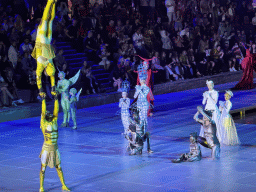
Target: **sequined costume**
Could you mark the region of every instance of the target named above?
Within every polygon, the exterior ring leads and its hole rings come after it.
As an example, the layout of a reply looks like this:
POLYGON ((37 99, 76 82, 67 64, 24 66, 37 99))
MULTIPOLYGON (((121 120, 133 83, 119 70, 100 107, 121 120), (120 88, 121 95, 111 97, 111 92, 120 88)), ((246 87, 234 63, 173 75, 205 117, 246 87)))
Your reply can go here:
POLYGON ((37 84, 40 94, 43 92, 42 89, 42 81, 41 79, 43 71, 45 70, 48 76, 50 76, 52 90, 54 93, 55 89, 55 68, 53 62, 53 58, 55 58, 55 54, 53 48, 51 44, 52 38, 52 26, 53 20, 55 17, 55 8, 57 0, 48 0, 45 8, 43 14, 40 25, 38 26, 36 39, 35 46, 31 55, 33 58, 37 60, 37 68, 36 72, 37 78, 37 84))
MULTIPOLYGON (((121 118, 124 129, 124 134, 126 134, 128 129, 129 129, 129 122, 128 118, 130 117, 129 109, 130 105, 130 99, 128 98, 120 98, 119 102, 119 106, 121 109, 121 118)), ((126 93, 125 91, 124 93, 126 93)))
POLYGON ((191 133, 190 136, 190 151, 189 153, 185 153, 181 155, 179 159, 175 159, 171 161, 174 163, 187 162, 200 161, 202 156, 200 147, 197 141, 197 133, 191 133))
POLYGON ((145 131, 147 127, 148 122, 147 119, 148 118, 147 116, 148 110, 150 105, 147 99, 147 96, 150 90, 149 87, 147 87, 145 83, 144 84, 135 86, 136 90, 134 96, 134 98, 138 98, 136 104, 139 111, 139 116, 141 124, 143 124, 144 130, 145 131))
POLYGON ((144 129, 144 124, 140 122, 139 117, 138 110, 135 111, 138 111, 133 114, 134 120, 131 118, 129 118, 129 124, 130 122, 128 133, 126 136, 129 142, 128 149, 129 151, 130 149, 131 153, 130 155, 136 155, 137 153, 142 154, 143 146, 144 146, 144 142, 147 141, 147 149, 148 153, 153 153, 153 151, 151 151, 150 144, 150 133, 148 132, 144 133, 145 127, 144 129))
POLYGON ((74 127, 73 125, 73 129, 77 129, 76 113, 77 109, 77 102, 79 101, 79 97, 82 90, 81 88, 80 90, 77 94, 77 90, 75 88, 71 88, 70 91, 70 108, 71 116, 73 121, 74 127))
POLYGON ((80 74, 80 69, 75 76, 69 79, 65 79, 65 73, 62 71, 60 71, 58 75, 60 79, 58 82, 56 90, 59 93, 61 93, 61 104, 63 112, 63 122, 61 125, 61 127, 67 127, 69 126, 70 116, 70 107, 69 94, 69 90, 70 86, 72 86, 77 80, 80 74))
POLYGON ((63 122, 61 126, 63 127, 67 127, 70 119, 70 110, 69 93, 69 89, 71 85, 71 82, 63 77, 65 77, 65 76, 64 72, 60 72, 59 75, 60 79, 61 78, 58 82, 57 87, 57 89, 56 89, 58 93, 61 93, 61 104, 63 112, 63 122))
MULTIPOLYGON (((204 131, 204 135, 205 141, 206 146, 212 150, 212 155, 211 155, 213 159, 221 157, 220 156, 220 144, 218 139, 216 135, 216 125, 212 118, 210 117, 210 113, 206 111, 203 110, 202 107, 197 107, 198 111, 195 115, 194 118, 196 121, 202 125, 204 131), (200 112, 203 116, 203 119, 199 119, 198 116, 200 112)), ((204 144, 203 146, 205 146, 204 144)))
POLYGON ((58 138, 58 126, 57 122, 59 109, 59 104, 58 100, 57 95, 53 96, 55 97, 54 106, 54 110, 52 116, 47 110, 46 112, 46 107, 45 94, 43 94, 41 119, 41 128, 44 138, 44 143, 39 157, 41 158, 41 162, 40 181, 40 192, 44 192, 44 186, 43 188, 44 182, 45 172, 47 165, 51 168, 55 167, 57 171, 59 177, 62 184, 62 190, 70 191, 66 185, 64 181, 63 172, 62 173, 60 154, 58 148, 57 142, 58 138))

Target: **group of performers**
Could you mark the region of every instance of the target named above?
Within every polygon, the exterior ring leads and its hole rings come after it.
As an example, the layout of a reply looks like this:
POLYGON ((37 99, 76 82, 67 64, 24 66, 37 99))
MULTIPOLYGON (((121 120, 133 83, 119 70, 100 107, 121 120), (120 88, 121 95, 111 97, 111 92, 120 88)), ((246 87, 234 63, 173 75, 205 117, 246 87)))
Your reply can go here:
POLYGON ((77 129, 76 116, 76 104, 79 98, 81 91, 81 89, 77 94, 77 90, 75 88, 69 89, 77 80, 79 76, 80 71, 72 78, 68 80, 65 77, 65 72, 60 71, 58 75, 59 79, 56 89, 55 82, 55 68, 53 63, 53 59, 55 55, 53 48, 51 44, 52 38, 52 24, 55 17, 55 9, 57 0, 48 0, 45 8, 43 14, 40 24, 37 31, 37 35, 34 49, 32 53, 32 57, 36 59, 37 63, 36 78, 39 91, 39 95, 42 100, 42 107, 40 127, 42 131, 44 138, 44 143, 39 157, 41 158, 40 183, 40 187, 39 191, 44 192, 44 183, 45 171, 47 166, 51 168, 56 168, 58 175, 62 184, 62 190, 66 191, 70 191, 70 190, 65 183, 61 166, 61 160, 57 142, 58 138, 58 127, 57 118, 58 120, 59 107, 58 94, 61 94, 61 104, 64 114, 63 122, 61 126, 64 127, 68 127, 69 125, 70 113, 74 124, 73 129, 77 129), (53 114, 46 110, 46 94, 43 89, 41 77, 43 73, 50 77, 52 90, 51 89, 51 93, 54 98, 54 109, 53 114))
MULTIPOLYGON (((44 138, 44 142, 40 156, 41 160, 40 181, 40 192, 44 192, 44 180, 45 172, 47 165, 51 168, 55 167, 62 184, 62 190, 70 191, 65 183, 61 166, 61 161, 57 143, 58 137, 58 125, 57 123, 59 108, 58 94, 61 94, 61 104, 64 115, 61 127, 69 127, 69 121, 71 115, 74 124, 72 128, 77 129, 76 116, 76 104, 79 99, 81 89, 78 93, 75 88, 69 89, 78 79, 80 71, 70 79, 65 79, 65 73, 61 71, 58 73, 59 80, 56 88, 55 83, 55 68, 52 60, 55 56, 51 43, 52 39, 52 25, 55 14, 55 8, 57 0, 48 0, 47 4, 43 13, 42 19, 38 29, 35 46, 32 55, 37 61, 37 84, 39 91, 39 95, 42 99, 41 128, 44 138), (41 77, 43 72, 50 77, 52 90, 51 93, 54 98, 54 109, 53 114, 46 110, 46 95, 43 90, 41 77)), ((197 161, 201 160, 202 155, 199 143, 203 146, 212 149, 212 159, 220 158, 220 145, 238 145, 239 141, 234 121, 229 113, 232 106, 230 99, 234 94, 228 89, 225 94, 225 101, 220 101, 217 107, 219 93, 214 89, 214 85, 212 81, 207 81, 208 91, 204 92, 203 97, 203 105, 205 105, 205 110, 201 106, 197 107, 197 112, 194 117, 195 121, 201 124, 201 129, 199 137, 196 132, 190 134, 190 152, 182 155, 179 159, 173 160, 174 163, 185 161, 197 161), (204 117, 199 119, 199 113, 204 117)), ((152 153, 150 146, 150 134, 147 129, 148 123, 148 116, 152 116, 152 113, 154 97, 152 91, 152 72, 149 66, 149 59, 140 58, 143 60, 138 68, 138 78, 134 97, 134 101, 130 106, 130 99, 128 98, 129 82, 124 81, 122 87, 122 97, 119 101, 119 106, 121 109, 121 118, 124 128, 124 135, 128 142, 127 150, 130 152, 130 155, 142 154, 144 142, 147 141, 147 152, 152 153)), ((244 71, 248 71, 250 82, 252 81, 252 72, 253 68, 252 64, 254 59, 248 50, 246 59, 245 57, 244 71)))
POLYGON ((202 104, 205 105, 205 110, 200 106, 197 107, 197 112, 194 116, 194 120, 201 124, 201 129, 199 137, 196 132, 190 134, 190 152, 188 153, 182 154, 180 158, 171 161, 175 163, 179 163, 185 161, 191 162, 201 160, 202 155, 199 143, 203 146, 212 150, 211 157, 212 159, 216 159, 220 157, 220 145, 236 145, 240 144, 235 124, 232 117, 229 113, 232 107, 230 99, 233 95, 232 91, 228 90, 225 91, 225 101, 219 101, 219 108, 217 105, 219 96, 218 91, 214 90, 214 85, 213 81, 208 81, 207 79, 206 83, 209 90, 203 93, 203 100, 202 104), (200 113, 204 117, 200 120, 198 117, 200 113))

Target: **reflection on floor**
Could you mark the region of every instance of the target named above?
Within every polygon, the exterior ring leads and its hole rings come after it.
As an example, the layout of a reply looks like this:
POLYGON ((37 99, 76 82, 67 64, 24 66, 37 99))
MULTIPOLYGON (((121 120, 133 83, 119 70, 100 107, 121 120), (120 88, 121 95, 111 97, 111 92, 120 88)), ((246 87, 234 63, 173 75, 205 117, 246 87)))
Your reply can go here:
MULTIPOLYGON (((189 133, 199 130, 199 125, 192 119, 196 111, 196 106, 201 104, 202 94, 207 88, 193 90, 156 96, 154 117, 150 118, 148 130, 152 133, 152 146, 153 154, 148 155, 145 148, 142 156, 130 156, 125 152, 126 141, 122 136, 123 129, 120 118, 116 113, 118 109, 118 104, 114 104, 85 109, 78 111, 78 129, 59 128, 59 147, 61 154, 63 171, 67 185, 74 191, 81 192, 100 191, 109 192, 134 192, 143 191, 147 192, 176 191, 256 191, 256 151, 255 147, 256 137, 256 124, 243 124, 247 121, 235 120, 242 146, 221 146, 221 159, 216 161, 210 160, 210 150, 202 148, 203 158, 200 162, 176 164, 171 163, 171 158, 177 158, 181 153, 188 152, 189 142, 189 133)), ((0 191, 39 191, 39 177, 40 161, 38 157, 43 143, 43 137, 39 127, 39 117, 14 121, 0 124, 0 191)), ((250 91, 235 92, 232 100, 234 108, 247 105, 256 101, 254 94, 255 89, 250 91)), ((46 168, 45 189, 50 192, 61 191, 61 186, 55 169, 46 168)), ((223 91, 233 86, 233 83, 216 86, 216 90, 220 90, 220 100, 223 100, 223 91)), ((59 122, 63 121, 61 116, 59 122)))

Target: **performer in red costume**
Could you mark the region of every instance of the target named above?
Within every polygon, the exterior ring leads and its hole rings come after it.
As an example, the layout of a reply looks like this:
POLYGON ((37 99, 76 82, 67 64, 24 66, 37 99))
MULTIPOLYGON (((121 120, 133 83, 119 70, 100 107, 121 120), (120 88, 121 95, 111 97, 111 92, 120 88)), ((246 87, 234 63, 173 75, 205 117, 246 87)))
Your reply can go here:
POLYGON ((251 48, 250 49, 246 49, 246 55, 244 59, 242 61, 241 66, 243 71, 243 75, 241 80, 240 81, 234 88, 234 89, 241 90, 252 89, 253 87, 253 71, 255 71, 256 73, 256 44, 252 44, 251 48))
MULTIPOLYGON (((144 69, 147 70, 147 78, 145 83, 150 89, 149 94, 148 92, 147 98, 148 102, 152 105, 149 106, 148 115, 148 116, 152 116, 153 115, 152 110, 153 112, 154 101, 154 97, 152 92, 153 88, 153 86, 152 73, 156 73, 159 71, 152 71, 150 67, 149 69, 149 61, 153 60, 151 59, 146 59, 141 57, 137 55, 139 57, 143 60, 142 64, 144 69)), ((140 71, 138 70, 139 71, 135 71, 133 72, 138 73, 137 80, 137 85, 140 85, 140 81, 139 76, 140 71)), ((137 98, 136 98, 133 103, 135 103, 137 100, 137 98)))

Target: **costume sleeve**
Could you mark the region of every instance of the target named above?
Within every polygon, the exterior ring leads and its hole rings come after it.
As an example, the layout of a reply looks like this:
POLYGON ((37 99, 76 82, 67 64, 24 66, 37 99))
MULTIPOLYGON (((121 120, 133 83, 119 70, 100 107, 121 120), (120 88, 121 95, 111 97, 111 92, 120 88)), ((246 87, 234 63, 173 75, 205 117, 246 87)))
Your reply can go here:
POLYGON ((214 99, 215 103, 216 104, 217 104, 219 95, 220 94, 216 91, 215 91, 212 97, 214 99))
POLYGON ((205 105, 206 103, 207 97, 205 92, 203 95, 203 99, 202 104, 205 105))
POLYGON ((119 106, 121 109, 122 105, 122 98, 120 98, 119 101, 119 106))
POLYGON ((137 98, 141 90, 141 87, 138 85, 135 86, 136 90, 134 96, 134 98, 137 98))
POLYGON ((224 110, 228 113, 229 113, 232 107, 232 103, 231 102, 227 102, 227 106, 224 105, 223 111, 224 110))
POLYGON ((59 107, 59 103, 58 99, 55 99, 54 104, 54 108, 53 115, 56 119, 58 117, 59 107))

